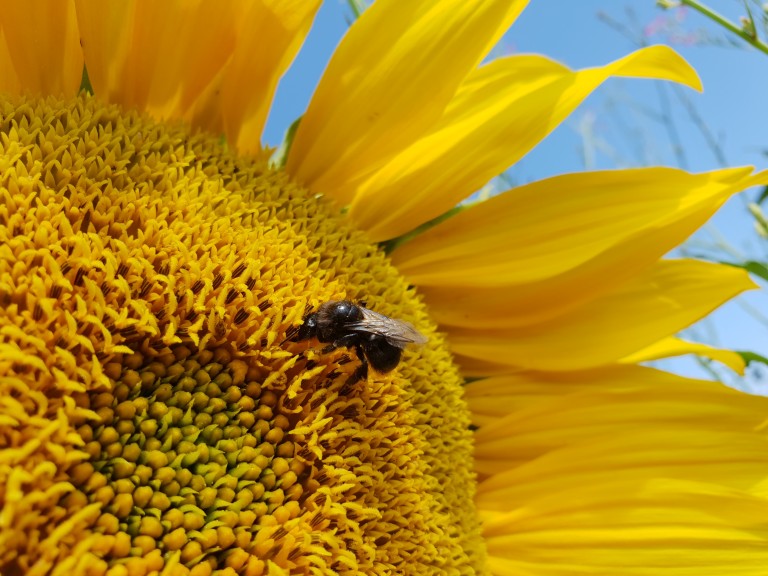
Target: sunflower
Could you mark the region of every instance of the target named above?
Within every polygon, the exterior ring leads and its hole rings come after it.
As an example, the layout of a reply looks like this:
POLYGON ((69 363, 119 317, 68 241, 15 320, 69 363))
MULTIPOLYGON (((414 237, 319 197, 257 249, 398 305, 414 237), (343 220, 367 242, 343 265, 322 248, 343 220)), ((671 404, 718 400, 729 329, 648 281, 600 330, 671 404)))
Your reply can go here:
POLYGON ((350 29, 331 60, 292 141, 283 167, 275 167, 259 140, 275 88, 311 25, 319 1, 54 3, 42 1, 4 4, 0 16, 0 167, 0 574, 510 574, 762 574, 768 559, 768 450, 761 429, 768 400, 639 366, 646 360, 695 351, 740 369, 738 355, 679 340, 673 334, 753 284, 742 270, 697 261, 660 259, 739 190, 768 180, 746 168, 696 174, 657 168, 564 175, 516 188, 456 212, 456 205, 525 154, 609 76, 660 78, 699 88, 697 75, 667 47, 648 47, 602 67, 576 71, 540 56, 515 55, 482 64, 486 55, 527 4, 520 0, 378 0, 350 29), (414 325, 429 338, 425 346, 405 350, 397 370, 352 382, 361 360, 352 348, 331 350, 293 337, 308 313, 324 303, 345 298, 414 325), (85 64, 94 95, 77 94, 85 64))

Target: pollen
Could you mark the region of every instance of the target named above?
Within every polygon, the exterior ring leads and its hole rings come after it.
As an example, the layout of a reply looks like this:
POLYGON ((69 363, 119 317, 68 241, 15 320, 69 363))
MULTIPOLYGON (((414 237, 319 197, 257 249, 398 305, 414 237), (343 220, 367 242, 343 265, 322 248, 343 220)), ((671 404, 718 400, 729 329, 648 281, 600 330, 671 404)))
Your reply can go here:
POLYGON ((162 125, 86 97, 71 100, 19 99, 0 103, 0 574, 213 574, 474 574, 484 570, 484 554, 472 502, 474 486, 469 418, 458 373, 423 304, 381 251, 348 225, 338 210, 259 158, 239 158, 214 136, 190 132, 180 125, 162 125), (364 300, 379 313, 411 322, 430 339, 424 347, 407 351, 395 372, 348 385, 359 360, 352 349, 323 354, 316 343, 290 341, 307 312, 327 300, 364 300))

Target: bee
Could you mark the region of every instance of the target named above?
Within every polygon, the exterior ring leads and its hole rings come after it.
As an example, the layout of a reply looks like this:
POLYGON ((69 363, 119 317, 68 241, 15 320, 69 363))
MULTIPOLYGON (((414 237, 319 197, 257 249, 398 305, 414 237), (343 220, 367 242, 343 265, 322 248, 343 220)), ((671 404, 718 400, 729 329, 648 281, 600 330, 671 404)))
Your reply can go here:
POLYGON ((317 311, 306 315, 296 335, 292 340, 297 342, 317 338, 319 342, 328 344, 321 352, 328 353, 340 347, 354 348, 360 363, 358 367, 345 384, 347 388, 361 380, 367 380, 370 365, 375 371, 384 374, 394 370, 400 362, 402 352, 406 345, 411 344, 421 345, 427 342, 427 338, 419 332, 409 323, 388 317, 365 307, 346 300, 324 302, 317 311))

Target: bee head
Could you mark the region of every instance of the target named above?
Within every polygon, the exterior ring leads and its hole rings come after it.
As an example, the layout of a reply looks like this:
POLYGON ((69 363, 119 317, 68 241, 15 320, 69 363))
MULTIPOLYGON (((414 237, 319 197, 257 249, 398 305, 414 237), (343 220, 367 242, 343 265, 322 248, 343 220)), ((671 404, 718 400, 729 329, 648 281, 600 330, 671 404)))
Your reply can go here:
POLYGON ((306 316, 296 335, 292 340, 296 342, 310 339, 317 336, 318 324, 318 320, 317 313, 313 313, 306 316))

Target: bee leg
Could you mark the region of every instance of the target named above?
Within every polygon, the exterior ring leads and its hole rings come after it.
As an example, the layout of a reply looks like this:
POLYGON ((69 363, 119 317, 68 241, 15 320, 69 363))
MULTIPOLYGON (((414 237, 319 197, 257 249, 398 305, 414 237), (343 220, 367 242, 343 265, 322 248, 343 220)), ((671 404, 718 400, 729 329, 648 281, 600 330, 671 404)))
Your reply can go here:
POLYGON ((338 346, 334 343, 331 343, 322 348, 320 352, 324 355, 332 352, 337 349, 338 346))
POLYGON ((321 351, 323 354, 327 354, 341 347, 349 348, 355 346, 357 341, 359 338, 359 334, 349 334, 339 338, 335 340, 331 343, 325 346, 321 351))
POLYGON ((367 380, 368 376, 369 369, 369 365, 368 360, 363 347, 360 343, 356 343, 354 347, 357 355, 360 361, 360 364, 353 374, 353 376, 358 375, 358 380, 367 380))
POLYGON ((360 365, 355 370, 348 378, 340 390, 340 395, 345 396, 349 394, 357 383, 361 381, 367 381, 369 370, 369 365, 362 346, 359 343, 354 346, 358 357, 360 361, 360 365))

